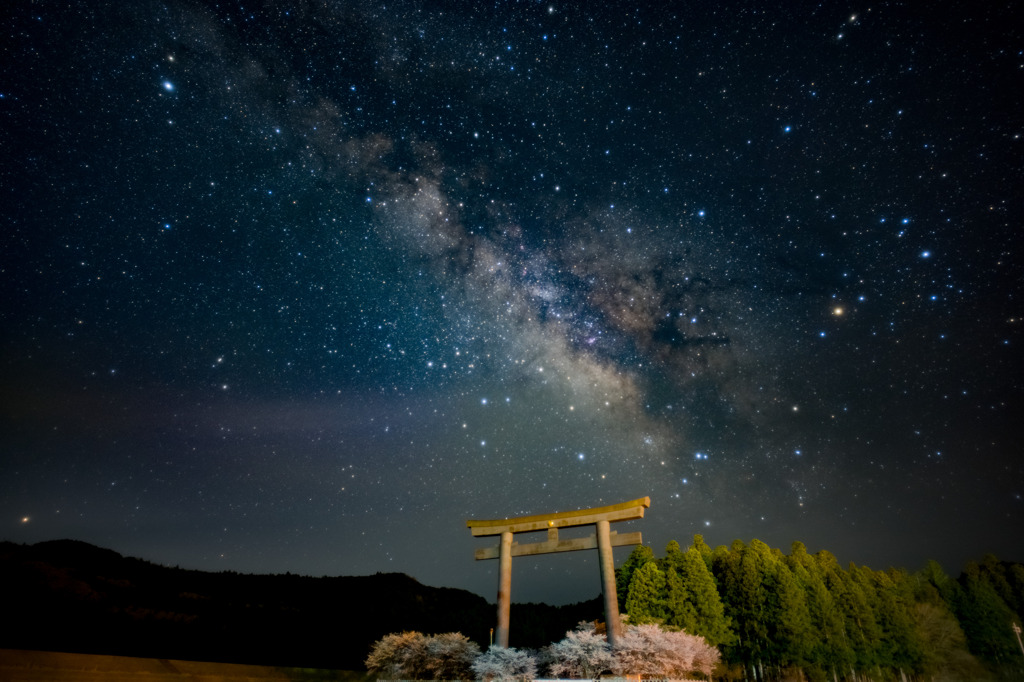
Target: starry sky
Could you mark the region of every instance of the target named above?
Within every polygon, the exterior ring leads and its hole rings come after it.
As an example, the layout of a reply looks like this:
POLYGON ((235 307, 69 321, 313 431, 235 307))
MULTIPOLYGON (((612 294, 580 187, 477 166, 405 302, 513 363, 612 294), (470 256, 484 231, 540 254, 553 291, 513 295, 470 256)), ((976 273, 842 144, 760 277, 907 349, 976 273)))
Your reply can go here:
MULTIPOLYGON (((1022 293, 1024 23, 1012 3, 504 2, 31 2, 4 2, 0 48, 0 537, 20 543, 72 537, 163 564, 199 569, 334 575, 402 571, 427 584, 469 589, 494 600, 497 562, 475 562, 467 520, 552 512, 652 497, 646 519, 614 525, 620 532, 639 530, 660 556, 666 543, 701 533, 712 546, 755 537, 787 551, 794 539, 872 568, 917 567, 937 558, 951 574, 986 552, 1024 561, 1022 293)), ((515 559, 513 600, 567 603, 599 594, 596 552, 515 559)))

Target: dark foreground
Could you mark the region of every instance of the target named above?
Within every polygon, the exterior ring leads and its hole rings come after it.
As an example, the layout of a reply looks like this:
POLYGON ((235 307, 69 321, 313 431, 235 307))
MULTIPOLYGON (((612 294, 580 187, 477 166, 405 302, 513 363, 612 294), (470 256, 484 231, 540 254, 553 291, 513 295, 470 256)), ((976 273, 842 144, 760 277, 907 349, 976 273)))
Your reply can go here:
POLYGON ((294 682, 370 682, 365 673, 336 670, 293 668, 116 656, 0 649, 0 679, 4 682, 126 682, 144 679, 149 682, 168 682, 184 680, 206 682, 294 682))

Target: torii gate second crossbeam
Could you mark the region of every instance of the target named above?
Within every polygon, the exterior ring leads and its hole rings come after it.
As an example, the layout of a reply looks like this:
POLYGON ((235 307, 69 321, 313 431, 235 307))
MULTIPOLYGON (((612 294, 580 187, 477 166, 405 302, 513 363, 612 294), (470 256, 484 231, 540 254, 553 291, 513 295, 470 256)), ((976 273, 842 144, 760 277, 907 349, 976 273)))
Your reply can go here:
POLYGON ((495 642, 498 646, 508 647, 512 557, 591 549, 598 548, 608 641, 614 646, 621 635, 612 551, 612 547, 642 544, 641 532, 619 534, 609 530, 611 522, 639 519, 650 505, 650 497, 603 507, 572 511, 494 520, 468 520, 467 524, 474 537, 500 535, 499 546, 476 549, 475 560, 499 559, 498 614, 495 642), (588 537, 559 540, 558 528, 595 524, 596 533, 588 537), (548 535, 547 541, 522 545, 513 541, 513 534, 546 530, 548 535))

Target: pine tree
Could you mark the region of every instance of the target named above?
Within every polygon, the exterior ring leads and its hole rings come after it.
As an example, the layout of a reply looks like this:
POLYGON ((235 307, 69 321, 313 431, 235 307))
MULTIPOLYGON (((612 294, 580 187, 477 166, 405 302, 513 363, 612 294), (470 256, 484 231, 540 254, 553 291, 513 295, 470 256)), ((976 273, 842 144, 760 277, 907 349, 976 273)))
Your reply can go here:
POLYGON ((616 588, 620 611, 625 611, 625 605, 634 572, 643 565, 656 560, 653 550, 649 547, 644 545, 637 545, 621 567, 616 570, 616 588))
POLYGON ((752 670, 765 661, 770 643, 768 625, 765 617, 767 596, 764 590, 762 566, 757 552, 736 539, 729 550, 723 547, 716 548, 713 554, 714 571, 719 581, 726 614, 732 621, 737 638, 736 646, 729 650, 730 658, 741 662, 752 670))
POLYGON ((683 553, 678 542, 672 539, 666 547, 665 557, 662 559, 660 567, 667 573, 669 569, 679 571, 683 562, 683 553))
POLYGON ((853 670, 862 673, 876 670, 878 663, 876 650, 880 640, 880 634, 873 610, 861 584, 847 571, 840 567, 834 556, 827 552, 820 552, 814 556, 822 568, 826 581, 826 585, 840 609, 844 622, 845 639, 855 659, 851 665, 853 670))
POLYGON ((911 616, 912 599, 908 599, 909 590, 903 584, 906 575, 896 571, 890 573, 875 571, 863 566, 858 567, 851 564, 850 573, 853 580, 862 589, 873 615, 877 630, 871 652, 876 668, 889 670, 893 674, 908 675, 920 670, 923 657, 911 616))
POLYGON ((937 605, 944 605, 950 609, 954 608, 962 590, 959 584, 945 573, 942 567, 935 560, 929 560, 924 568, 915 575, 915 600, 919 602, 925 602, 937 605))
POLYGON ((946 607, 945 602, 921 601, 914 606, 913 617, 918 638, 922 644, 922 669, 925 677, 930 679, 975 680, 985 679, 987 675, 981 664, 968 650, 964 633, 952 612, 946 607))
POLYGON ((834 678, 845 672, 853 661, 853 653, 845 637, 842 614, 833 596, 826 586, 824 573, 820 564, 809 555, 803 543, 794 541, 788 561, 797 582, 801 587, 804 593, 810 617, 812 634, 809 661, 812 665, 831 672, 834 678))
MULTIPOLYGON (((712 574, 696 548, 690 548, 682 557, 682 564, 679 571, 682 593, 686 595, 689 608, 682 611, 679 625, 692 634, 701 636, 713 646, 729 645, 735 640, 712 574)), ((672 604, 671 588, 668 602, 672 604)))
POLYGON ((923 658, 922 646, 913 622, 913 583, 908 577, 905 571, 891 569, 887 571, 875 571, 876 591, 878 595, 880 608, 875 608, 879 623, 882 627, 885 650, 890 658, 893 669, 908 674, 917 674, 922 670, 923 658))
POLYGON ((1011 570, 993 554, 986 554, 979 564, 979 573, 983 580, 989 583, 1007 606, 1019 617, 1024 615, 1024 593, 1021 589, 1022 585, 1018 585, 1016 589, 1010 579, 1021 577, 1014 576, 1011 570))
POLYGON ((985 577, 978 563, 969 562, 959 580, 963 591, 955 607, 955 612, 963 628, 971 652, 985 663, 996 669, 1017 668, 1021 655, 1011 628, 1011 623, 1017 621, 1016 615, 1005 603, 985 577))
POLYGON ((666 581, 664 572, 659 569, 656 562, 651 561, 644 564, 633 573, 633 577, 630 583, 625 607, 628 614, 630 624, 636 625, 663 622, 665 613, 665 599, 666 581))
POLYGON ((704 561, 709 571, 712 570, 712 550, 710 546, 706 544, 702 535, 695 533, 693 541, 692 548, 695 549, 704 561))
POLYGON ((1014 604, 1009 604, 1015 611, 1020 618, 1024 619, 1024 565, 1017 563, 1013 563, 1009 568, 1007 574, 1007 578, 1016 600, 1014 604))
POLYGON ((686 588, 678 571, 673 566, 666 566, 665 570, 666 582, 666 599, 664 607, 665 617, 665 624, 671 627, 683 629, 688 632, 695 633, 694 626, 697 620, 696 610, 693 597, 686 588))
POLYGON ((785 667, 791 666, 801 668, 806 667, 810 660, 810 655, 814 645, 810 615, 803 592, 798 585, 791 571, 781 555, 770 552, 765 558, 763 572, 769 607, 766 614, 770 634, 769 659, 785 667))

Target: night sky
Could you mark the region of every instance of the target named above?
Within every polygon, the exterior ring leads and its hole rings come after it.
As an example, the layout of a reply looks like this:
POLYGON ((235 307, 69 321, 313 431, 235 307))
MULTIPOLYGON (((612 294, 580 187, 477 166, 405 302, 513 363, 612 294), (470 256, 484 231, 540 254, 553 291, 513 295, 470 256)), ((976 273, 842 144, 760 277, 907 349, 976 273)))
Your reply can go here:
MULTIPOLYGON (((325 575, 406 572, 426 584, 465 588, 495 599, 497 562, 475 562, 467 521, 584 508, 651 496, 647 518, 612 528, 640 532, 660 556, 666 543, 702 533, 711 546, 756 538, 787 551, 794 539, 872 568, 919 568, 937 558, 951 574, 986 552, 1024 561, 1022 181, 1024 174, 1024 23, 1012 2, 847 4, 713 2, 629 4, 606 2, 30 2, 14 0, 0 14, 0 539, 26 543, 72 537, 166 565, 208 570, 325 575)), ((600 593, 595 551, 514 560, 513 600, 577 601, 600 593)))

